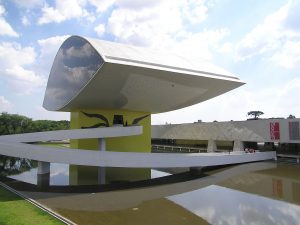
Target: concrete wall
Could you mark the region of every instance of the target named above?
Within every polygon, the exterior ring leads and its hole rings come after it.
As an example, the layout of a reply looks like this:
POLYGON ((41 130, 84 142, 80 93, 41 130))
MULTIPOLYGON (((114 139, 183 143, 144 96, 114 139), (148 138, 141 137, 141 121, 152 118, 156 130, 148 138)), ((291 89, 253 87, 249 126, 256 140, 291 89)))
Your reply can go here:
POLYGON ((217 122, 213 122, 205 123, 207 122, 172 125, 152 125, 152 138, 165 139, 174 139, 197 140, 205 140, 228 141, 260 142, 270 142, 293 143, 300 143, 299 129, 300 119, 265 119, 241 121, 217 122))
POLYGON ((264 139, 264 142, 272 142, 293 143, 300 143, 299 128, 298 126, 298 136, 297 133, 295 138, 295 129, 293 132, 293 124, 297 123, 299 124, 300 123, 300 119, 260 119, 262 120, 257 120, 239 121, 233 122, 235 126, 240 128, 245 127, 246 127, 251 130, 252 130, 258 135, 264 139), (272 127, 273 125, 273 129, 277 126, 273 132, 273 136, 272 133, 272 127), (278 132, 278 135, 274 134, 274 133, 278 132))

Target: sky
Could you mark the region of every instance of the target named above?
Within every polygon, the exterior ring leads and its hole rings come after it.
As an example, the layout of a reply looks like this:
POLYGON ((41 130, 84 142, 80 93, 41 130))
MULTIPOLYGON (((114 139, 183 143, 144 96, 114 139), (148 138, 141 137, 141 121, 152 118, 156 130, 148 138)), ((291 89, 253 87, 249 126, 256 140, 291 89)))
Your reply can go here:
POLYGON ((300 116, 300 1, 274 0, 270 1, 248 0, 241 1, 229 0, 134 0, 0 0, 0 112, 17 113, 35 119, 50 119, 54 120, 69 119, 69 113, 46 111, 42 106, 46 85, 54 57, 63 41, 71 35, 78 35, 138 46, 166 50, 201 60, 206 60, 234 74, 247 84, 222 95, 190 107, 170 112, 152 115, 152 124, 179 123, 194 122, 200 120, 207 122, 213 121, 246 120, 248 111, 257 110, 264 112, 263 118, 296 116, 300 116))

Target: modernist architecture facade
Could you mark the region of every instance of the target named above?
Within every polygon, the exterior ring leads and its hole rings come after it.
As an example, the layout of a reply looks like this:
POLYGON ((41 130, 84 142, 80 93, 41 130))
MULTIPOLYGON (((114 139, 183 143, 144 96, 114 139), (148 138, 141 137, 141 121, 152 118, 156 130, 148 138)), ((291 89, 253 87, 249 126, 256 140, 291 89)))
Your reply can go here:
POLYGON ((76 184, 80 180, 84 180, 84 184, 88 184, 91 177, 98 178, 101 184, 104 177, 108 180, 121 180, 125 177, 130 180, 137 180, 150 178, 150 169, 144 168, 171 167, 189 167, 228 164, 262 160, 274 158, 274 154, 267 154, 263 153, 250 156, 243 154, 236 154, 229 158, 225 155, 219 154, 190 155, 159 153, 151 154, 151 114, 165 112, 182 108, 210 99, 245 84, 241 80, 232 74, 216 66, 204 61, 194 61, 185 56, 173 54, 100 40, 75 36, 70 36, 60 47, 54 60, 50 73, 43 103, 45 109, 53 111, 63 111, 71 113, 71 130, 36 134, 26 134, 11 136, 4 136, 0 138, 0 154, 39 160, 39 173, 49 173, 49 162, 70 163, 70 184, 76 184), (54 148, 33 146, 23 143, 44 140, 55 140, 71 138, 71 148, 54 148), (122 171, 117 167, 123 167, 122 171), (92 168, 86 166, 97 166, 92 168))
MULTIPOLYGON (((47 110, 71 112, 71 128, 73 129, 139 125, 143 126, 143 133, 138 136, 106 139, 106 147, 107 151, 151 152, 151 114, 165 112, 182 108, 198 103, 219 95, 240 86, 244 83, 232 74, 218 67, 203 61, 194 62, 183 56, 142 48, 94 39, 76 36, 72 36, 65 41, 60 48, 54 60, 47 86, 43 105, 47 110)), ((80 140, 71 140, 71 147, 81 149, 98 149, 99 144, 97 139, 82 139, 80 140)), ((129 170, 128 174, 132 174, 129 170)))
POLYGON ((263 150, 272 150, 279 149, 283 150, 287 146, 296 152, 300 151, 300 125, 300 119, 295 119, 271 118, 269 119, 264 119, 240 121, 216 122, 199 122, 186 124, 162 125, 156 125, 152 126, 152 136, 154 145, 186 146, 186 147, 203 148, 210 152, 221 150, 243 151, 247 148, 252 148, 256 149, 260 148, 263 150))
MULTIPOLYGON (((206 100, 245 84, 235 76, 224 70, 206 62, 194 62, 185 57, 151 50, 94 39, 72 36, 63 43, 56 56, 50 73, 43 105, 47 110, 71 112, 71 128, 86 128, 107 127, 115 125, 122 125, 126 126, 139 124, 143 125, 144 131, 140 137, 123 141, 113 142, 107 141, 108 149, 114 150, 137 151, 143 151, 150 152, 151 146, 151 137, 150 133, 151 127, 150 114, 165 112, 189 106, 206 100)), ((79 142, 72 142, 72 147, 89 148, 97 148, 97 143, 82 141, 83 145, 79 142)))

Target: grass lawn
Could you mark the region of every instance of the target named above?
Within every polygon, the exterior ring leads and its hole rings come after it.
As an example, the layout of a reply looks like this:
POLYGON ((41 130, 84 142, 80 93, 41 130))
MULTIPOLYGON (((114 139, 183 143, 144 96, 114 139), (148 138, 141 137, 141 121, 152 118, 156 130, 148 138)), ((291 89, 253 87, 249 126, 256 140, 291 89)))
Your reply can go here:
POLYGON ((0 225, 41 225, 52 225, 65 224, 58 220, 47 213, 38 208, 11 192, 7 190, 0 186, 0 225))

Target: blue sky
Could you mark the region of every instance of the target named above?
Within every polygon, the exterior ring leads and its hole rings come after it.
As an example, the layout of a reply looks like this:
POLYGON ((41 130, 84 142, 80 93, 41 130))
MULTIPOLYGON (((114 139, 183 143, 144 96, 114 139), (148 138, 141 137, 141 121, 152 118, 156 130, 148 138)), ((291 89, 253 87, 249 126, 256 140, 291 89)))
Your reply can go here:
POLYGON ((247 111, 260 110, 264 112, 264 117, 286 117, 291 114, 300 117, 300 12, 300 1, 277 0, 267 1, 250 0, 246 1, 220 0, 189 0, 146 0, 142 1, 124 0, 66 0, 62 1, 34 0, 0 0, 0 111, 23 114, 35 119, 69 119, 69 113, 49 112, 41 108, 45 89, 52 62, 61 43, 70 35, 79 35, 146 47, 165 49, 197 59, 206 59, 236 75, 248 84, 223 95, 199 104, 183 109, 152 116, 152 124, 193 122, 199 120, 208 121, 245 120, 247 111))

